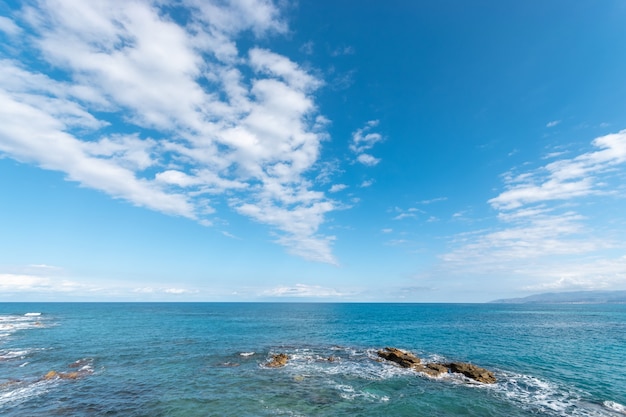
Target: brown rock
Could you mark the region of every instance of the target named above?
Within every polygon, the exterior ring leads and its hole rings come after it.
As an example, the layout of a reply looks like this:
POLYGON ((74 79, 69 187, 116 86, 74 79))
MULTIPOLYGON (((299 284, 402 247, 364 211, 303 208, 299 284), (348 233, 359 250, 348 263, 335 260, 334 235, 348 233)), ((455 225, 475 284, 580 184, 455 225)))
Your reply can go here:
POLYGON ((392 361, 398 364, 402 367, 407 368, 417 368, 421 361, 420 358, 410 353, 403 351, 399 349, 387 347, 383 350, 378 350, 378 356, 386 360, 392 361))
POLYGON ((458 363, 455 362, 447 364, 452 373, 460 373, 466 376, 479 382, 484 383, 491 384, 496 382, 496 379, 493 373, 483 368, 467 363, 458 363))
POLYGON ((59 376, 59 375, 56 371, 52 370, 51 370, 43 376, 43 379, 48 380, 53 379, 59 376))
POLYGON ((273 355, 271 359, 265 366, 268 367, 275 368, 285 366, 288 361, 289 357, 286 354, 282 353, 281 354, 277 354, 273 355))
POLYGON ((439 376, 442 374, 448 373, 449 369, 444 365, 436 363, 428 363, 424 368, 426 369, 422 371, 422 372, 435 377, 439 376))

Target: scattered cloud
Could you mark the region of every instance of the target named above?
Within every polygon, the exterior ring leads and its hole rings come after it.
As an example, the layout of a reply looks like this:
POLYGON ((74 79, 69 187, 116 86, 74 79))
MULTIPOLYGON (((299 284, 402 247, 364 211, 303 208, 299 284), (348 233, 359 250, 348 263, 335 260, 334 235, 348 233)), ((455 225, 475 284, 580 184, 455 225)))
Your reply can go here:
POLYGON ((455 235, 450 244, 455 248, 440 257, 445 270, 467 275, 507 277, 511 280, 522 277, 519 289, 526 291, 581 289, 599 289, 626 285, 626 261, 622 254, 625 247, 609 230, 612 219, 599 219, 583 213, 585 199, 592 196, 596 199, 619 197, 618 190, 609 184, 622 183, 624 173, 617 166, 626 162, 626 130, 600 137, 592 141, 592 149, 573 158, 558 159, 539 168, 514 175, 507 174, 504 178, 507 189, 488 202, 497 213, 497 224, 487 229, 455 235))
POLYGON ((312 41, 308 41, 301 46, 299 50, 303 53, 307 55, 312 55, 314 51, 314 42, 312 41))
POLYGON ((427 205, 440 202, 446 201, 449 199, 446 197, 437 197, 439 198, 435 198, 427 200, 423 200, 417 203, 424 205, 427 205))
POLYGON ((226 231, 222 231, 221 233, 225 236, 232 239, 240 240, 240 238, 234 235, 233 234, 226 231))
POLYGON ((6 33, 7 35, 14 36, 20 34, 22 30, 21 29, 15 22, 7 17, 4 16, 0 16, 0 31, 6 33))
POLYGON ((595 139, 592 144, 597 150, 588 152, 571 159, 563 159, 552 162, 534 171, 524 173, 506 178, 507 190, 489 201, 492 207, 499 210, 507 210, 516 209, 528 204, 538 203, 557 200, 567 200, 603 192, 603 182, 598 180, 602 175, 607 173, 614 167, 626 161, 626 129, 617 133, 604 136, 595 139))
POLYGON ((381 233, 389 234, 387 233, 392 233, 393 231, 393 229, 389 228, 385 228, 381 230, 383 232, 381 233))
POLYGON ((403 209, 399 207, 395 207, 392 212, 398 213, 393 218, 393 220, 401 220, 407 218, 416 218, 418 214, 426 214, 423 210, 413 207, 407 209, 403 209))
POLYGON ((335 184, 330 188, 329 192, 334 193, 339 192, 344 190, 349 187, 345 184, 335 184))
POLYGON ((346 295, 332 288, 327 288, 315 285, 297 284, 293 286, 279 286, 265 291, 260 295, 264 296, 277 297, 315 297, 313 298, 322 297, 340 297, 346 295))
POLYGON ((380 161, 380 159, 368 154, 362 153, 364 154, 359 154, 357 157, 357 161, 364 165, 369 166, 373 166, 377 165, 380 161))
POLYGON ((373 129, 378 126, 379 122, 378 120, 372 120, 367 122, 364 127, 356 130, 352 135, 352 141, 350 145, 350 150, 354 152, 357 156, 357 161, 365 165, 370 166, 377 165, 381 160, 365 152, 373 148, 378 143, 385 139, 383 137, 380 133, 372 132, 373 129))
MULTIPOLYGON (((188 17, 184 22, 174 18, 172 10, 159 2, 140 1, 108 3, 40 0, 36 8, 24 3, 18 21, 5 17, 0 20, 0 30, 11 34, 24 27, 14 59, 6 55, 0 62, 0 153, 45 169, 64 172, 67 179, 149 209, 210 225, 216 199, 222 198, 232 210, 268 226, 275 232, 277 243, 286 245, 289 251, 307 259, 335 264, 330 245, 335 238, 318 233, 326 214, 337 208, 322 192, 313 191, 309 177, 314 174, 328 119, 318 114, 313 94, 324 82, 284 56, 256 46, 240 51, 236 39, 247 31, 258 37, 286 33, 287 27, 274 4, 263 0, 229 2, 192 0, 184 4, 188 17), (27 53, 36 64, 26 67, 18 58, 27 53)), ((371 138, 354 141, 360 150, 374 143, 371 138)))
POLYGON ((199 292, 196 290, 191 290, 180 288, 168 288, 162 291, 167 294, 181 295, 192 294, 195 294, 199 292))
POLYGON ((369 187, 373 185, 375 181, 372 179, 367 179, 369 180, 364 180, 360 185, 361 188, 365 188, 369 187))
POLYGON ((5 274, 0 274, 0 292, 5 293, 47 292, 61 293, 72 292, 82 289, 85 289, 85 285, 72 281, 64 279, 56 279, 42 276, 19 274, 5 274))
POLYGON ((551 128, 556 126, 561 123, 561 120, 555 120, 548 122, 546 125, 547 128, 551 128))
POLYGON ((354 47, 350 46, 340 46, 333 50, 331 53, 332 56, 351 55, 355 54, 355 50, 354 47))

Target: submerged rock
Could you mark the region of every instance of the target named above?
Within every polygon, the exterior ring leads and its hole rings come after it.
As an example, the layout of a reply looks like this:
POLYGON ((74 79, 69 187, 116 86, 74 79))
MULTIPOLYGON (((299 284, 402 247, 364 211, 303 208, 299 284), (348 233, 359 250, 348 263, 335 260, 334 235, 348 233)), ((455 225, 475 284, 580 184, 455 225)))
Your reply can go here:
POLYGON ((273 355, 269 362, 267 362, 265 366, 267 367, 274 368, 285 366, 287 363, 289 358, 286 354, 282 353, 278 354, 273 355))
POLYGON ((51 370, 43 376, 42 380, 49 380, 58 378, 61 379, 77 379, 85 374, 86 373, 78 372, 59 372, 52 370, 51 370))
POLYGON ((454 373, 461 373, 467 377, 482 383, 491 384, 496 382, 496 379, 493 373, 483 368, 467 363, 462 363, 455 362, 445 365, 454 373))
POLYGON ((383 350, 378 350, 378 356, 382 358, 396 363, 405 368, 415 368, 419 366, 421 362, 420 358, 410 353, 403 351, 399 349, 387 347, 383 350))
POLYGON ((45 380, 48 380, 53 379, 59 376, 58 372, 51 370, 43 376, 44 381, 45 380))

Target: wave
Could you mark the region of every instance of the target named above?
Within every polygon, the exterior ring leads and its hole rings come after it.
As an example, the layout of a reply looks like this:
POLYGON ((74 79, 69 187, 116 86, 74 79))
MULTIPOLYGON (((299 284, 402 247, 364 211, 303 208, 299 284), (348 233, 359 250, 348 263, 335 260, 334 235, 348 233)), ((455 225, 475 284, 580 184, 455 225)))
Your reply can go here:
MULTIPOLYGON (((626 406, 612 401, 601 403, 589 400, 590 396, 581 390, 534 376, 493 369, 498 381, 494 384, 483 384, 470 379, 460 374, 449 373, 434 377, 381 360, 377 354, 377 349, 360 349, 334 346, 330 348, 304 347, 290 347, 275 350, 289 355, 289 361, 284 368, 298 383, 310 378, 322 378, 344 399, 377 402, 389 401, 389 397, 382 393, 374 393, 367 390, 368 382, 361 384, 347 384, 343 382, 357 380, 382 381, 397 378, 416 377, 425 380, 433 380, 465 388, 486 390, 498 398, 534 414, 557 417, 606 417, 626 414, 626 406)), ((450 359, 436 354, 422 355, 423 362, 448 362, 450 359)))
POLYGON ((46 327, 47 319, 41 316, 41 313, 27 313, 23 315, 0 315, 0 338, 6 338, 18 331, 46 327))
POLYGON ((614 411, 621 414, 626 415, 626 406, 623 405, 613 401, 604 401, 603 404, 607 409, 614 411))
POLYGON ((34 397, 45 394, 50 388, 58 383, 56 380, 42 380, 30 383, 26 382, 13 382, 5 383, 1 393, 0 390, 0 407, 11 406, 24 402, 34 397))

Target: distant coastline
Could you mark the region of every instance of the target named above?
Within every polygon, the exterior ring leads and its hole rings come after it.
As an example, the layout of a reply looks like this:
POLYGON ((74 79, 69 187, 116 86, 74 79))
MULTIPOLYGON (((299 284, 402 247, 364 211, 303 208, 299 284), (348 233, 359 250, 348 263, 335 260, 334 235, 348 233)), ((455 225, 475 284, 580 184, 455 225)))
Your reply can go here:
POLYGON ((542 304, 540 303, 554 304, 626 304, 626 291, 573 291, 571 292, 562 292, 542 293, 520 298, 501 299, 490 301, 490 303, 515 304, 542 304))

